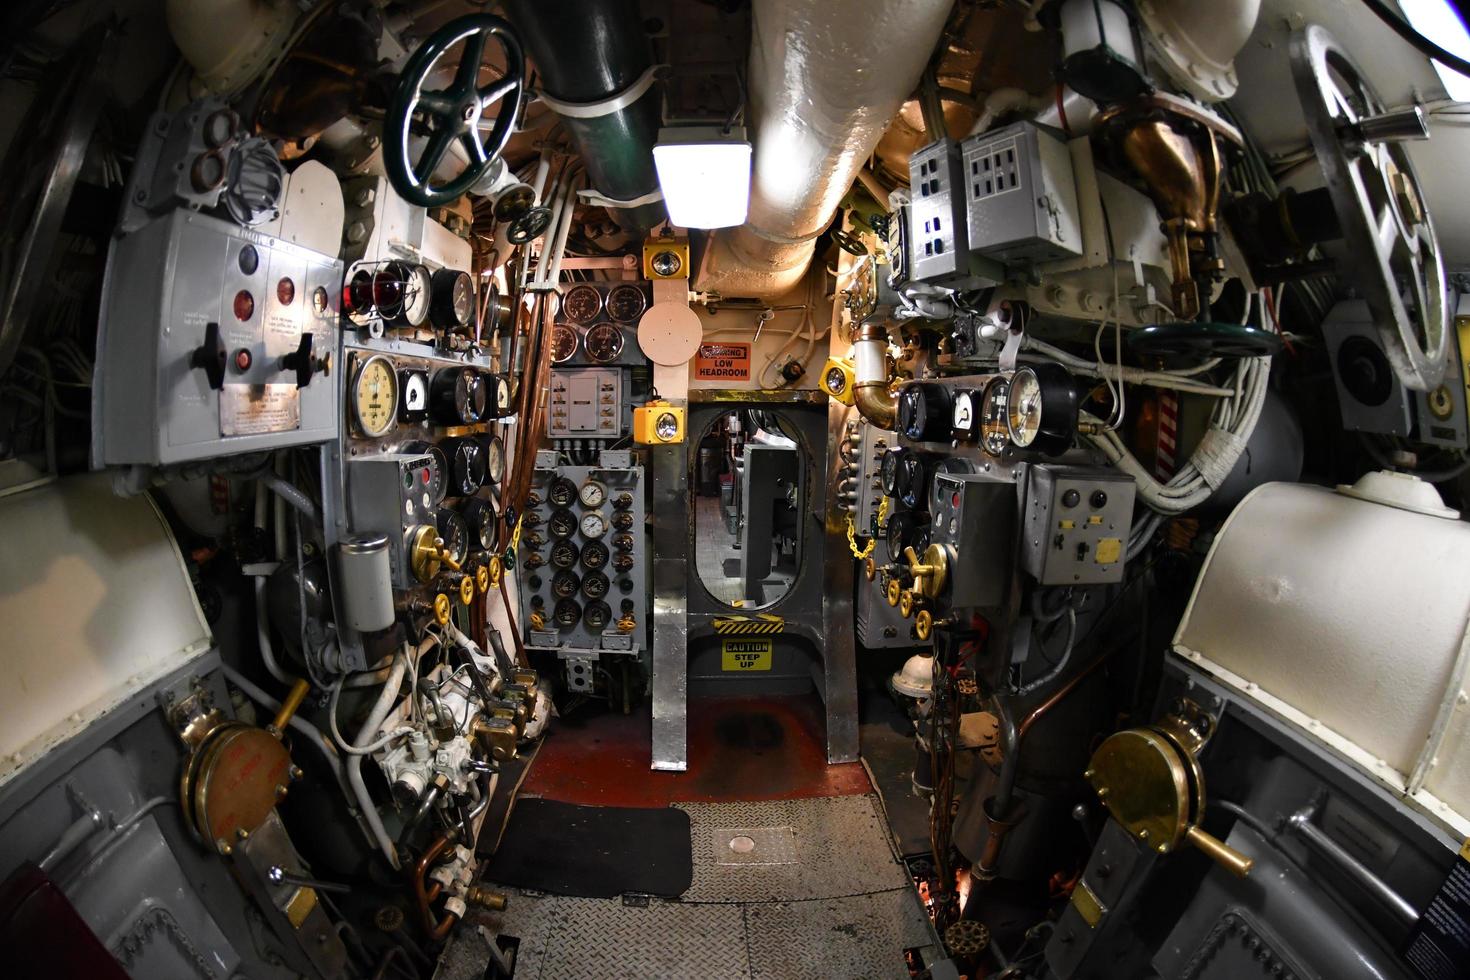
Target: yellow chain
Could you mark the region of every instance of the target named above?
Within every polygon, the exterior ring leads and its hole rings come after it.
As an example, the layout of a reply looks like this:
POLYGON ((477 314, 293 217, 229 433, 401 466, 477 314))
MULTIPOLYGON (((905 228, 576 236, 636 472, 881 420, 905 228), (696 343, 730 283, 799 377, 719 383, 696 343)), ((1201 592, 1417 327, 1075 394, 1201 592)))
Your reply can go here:
POLYGON ((509 544, 510 549, 514 551, 518 548, 521 536, 523 519, 524 515, 518 516, 517 523, 513 531, 512 537, 509 544))
MULTIPOLYGON (((870 539, 865 547, 859 551, 856 543, 855 522, 850 512, 846 518, 847 527, 846 532, 850 551, 854 558, 861 560, 868 558, 874 550, 876 545, 876 536, 870 539)), ((877 524, 881 528, 886 517, 889 497, 885 496, 881 499, 877 517, 877 524)))

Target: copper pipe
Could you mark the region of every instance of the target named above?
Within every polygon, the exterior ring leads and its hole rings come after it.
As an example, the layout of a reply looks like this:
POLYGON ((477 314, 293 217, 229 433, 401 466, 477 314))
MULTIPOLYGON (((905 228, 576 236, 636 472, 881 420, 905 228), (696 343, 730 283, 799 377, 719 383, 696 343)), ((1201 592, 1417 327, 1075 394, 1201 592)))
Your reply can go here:
POLYGON ((424 852, 412 869, 412 881, 423 927, 431 942, 439 942, 446 938, 458 920, 458 915, 448 912, 443 919, 436 922, 431 903, 442 893, 442 886, 437 882, 432 883, 432 888, 426 887, 425 877, 430 867, 444 852, 450 844, 449 835, 441 834, 424 852))

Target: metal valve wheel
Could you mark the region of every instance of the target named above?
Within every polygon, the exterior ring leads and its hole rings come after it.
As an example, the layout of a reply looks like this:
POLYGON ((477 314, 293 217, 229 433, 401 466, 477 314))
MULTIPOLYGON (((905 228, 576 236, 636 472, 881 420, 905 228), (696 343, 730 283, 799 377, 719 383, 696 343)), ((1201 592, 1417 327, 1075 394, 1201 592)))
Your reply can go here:
POLYGON ((410 57, 389 102, 384 126, 384 161, 386 173, 395 190, 406 200, 422 207, 443 206, 459 198, 484 177, 512 135, 524 91, 525 67, 523 49, 510 24, 497 16, 477 14, 454 19, 433 33, 410 57), (505 75, 483 86, 477 83, 486 41, 493 37, 505 52, 505 75), (424 85, 441 60, 460 42, 464 44, 453 82, 444 90, 424 90, 424 85), (455 143, 466 152, 469 162, 463 171, 443 184, 432 184, 434 172, 455 143), (416 161, 410 158, 409 135, 415 114, 431 127, 429 137, 416 161), (500 109, 484 133, 485 112, 499 103, 500 109))
POLYGON ((1390 114, 1352 59, 1323 27, 1310 24, 1291 39, 1292 69, 1314 150, 1326 176, 1329 192, 1339 219, 1356 286, 1368 304, 1389 362, 1404 387, 1420 391, 1432 390, 1442 378, 1447 350, 1449 315, 1443 259, 1417 176, 1400 140, 1428 137, 1420 116, 1415 123, 1414 114, 1390 114))

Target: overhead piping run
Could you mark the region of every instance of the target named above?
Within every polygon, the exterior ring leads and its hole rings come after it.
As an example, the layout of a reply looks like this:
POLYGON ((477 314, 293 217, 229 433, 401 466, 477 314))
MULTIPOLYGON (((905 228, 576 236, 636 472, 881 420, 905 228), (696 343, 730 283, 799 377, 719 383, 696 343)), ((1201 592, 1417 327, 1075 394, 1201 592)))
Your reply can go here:
POLYGON ((945 27, 954 0, 865 0, 840 4, 825 0, 753 0, 752 41, 748 76, 747 122, 755 149, 747 223, 711 234, 696 266, 695 287, 727 296, 774 298, 788 292, 803 278, 812 259, 815 239, 827 228, 841 200, 904 102, 913 94, 945 27))
POLYGON ((521 32, 540 79, 542 101, 556 112, 575 142, 585 164, 589 187, 581 194, 590 203, 608 206, 621 223, 645 231, 665 220, 652 154, 660 122, 659 96, 654 81, 653 53, 635 0, 507 0, 507 15, 521 32))

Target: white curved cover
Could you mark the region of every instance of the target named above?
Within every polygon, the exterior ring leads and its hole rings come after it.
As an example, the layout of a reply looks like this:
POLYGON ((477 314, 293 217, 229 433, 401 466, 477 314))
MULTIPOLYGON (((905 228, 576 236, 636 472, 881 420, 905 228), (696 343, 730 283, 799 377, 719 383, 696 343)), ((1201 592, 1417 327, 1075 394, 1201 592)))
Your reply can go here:
POLYGON ((1259 487, 1240 504, 1218 534, 1174 639, 1176 652, 1360 766, 1460 836, 1470 832, 1470 713, 1459 703, 1464 676, 1466 629, 1470 614, 1470 525, 1375 503, 1310 485, 1276 483, 1259 487))
POLYGON ((174 539, 150 497, 114 497, 105 474, 65 479, 0 498, 0 661, 4 666, 0 689, 0 786, 54 746, 79 732, 141 688, 189 662, 210 648, 211 638, 174 539))

